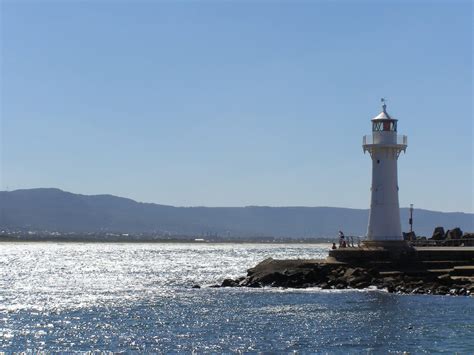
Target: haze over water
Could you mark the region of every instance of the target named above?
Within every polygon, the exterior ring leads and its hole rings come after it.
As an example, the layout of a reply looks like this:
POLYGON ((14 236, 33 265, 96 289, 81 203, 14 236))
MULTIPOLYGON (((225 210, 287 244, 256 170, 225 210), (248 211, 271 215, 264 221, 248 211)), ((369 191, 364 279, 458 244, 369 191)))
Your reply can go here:
POLYGON ((123 351, 315 351, 327 352, 370 351, 385 353, 389 351, 430 352, 468 352, 474 350, 474 305, 470 297, 398 295, 372 290, 356 291, 213 288, 191 289, 194 284, 209 285, 221 282, 225 278, 245 275, 247 269, 267 257, 282 258, 324 258, 329 245, 206 244, 148 244, 2 243, 0 250, 0 349, 4 351, 37 350, 57 351, 100 350, 123 351))

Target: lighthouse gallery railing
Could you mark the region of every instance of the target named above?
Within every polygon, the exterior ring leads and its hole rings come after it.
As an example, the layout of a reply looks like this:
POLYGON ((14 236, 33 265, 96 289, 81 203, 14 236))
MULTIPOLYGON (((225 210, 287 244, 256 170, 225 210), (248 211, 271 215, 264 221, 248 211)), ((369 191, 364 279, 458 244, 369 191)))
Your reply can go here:
MULTIPOLYGON (((405 135, 397 135, 396 145, 407 145, 407 136, 405 135)), ((363 145, 369 145, 374 144, 374 140, 372 135, 366 135, 364 136, 363 137, 363 145)))

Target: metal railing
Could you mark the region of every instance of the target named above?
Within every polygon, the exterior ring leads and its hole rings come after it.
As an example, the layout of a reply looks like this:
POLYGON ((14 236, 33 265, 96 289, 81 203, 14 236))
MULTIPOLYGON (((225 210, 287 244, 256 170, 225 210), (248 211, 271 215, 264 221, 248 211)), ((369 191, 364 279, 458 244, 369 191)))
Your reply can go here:
POLYGON ((405 135, 397 135, 397 145, 407 145, 407 136, 405 135))
MULTIPOLYGON (((397 135, 396 138, 396 145, 407 145, 407 136, 405 135, 397 135)), ((370 145, 375 144, 373 135, 364 135, 363 138, 363 145, 370 145)))
POLYGON ((363 145, 373 144, 373 136, 371 135, 364 135, 363 138, 363 145))
POLYGON ((345 246, 342 245, 342 241, 340 237, 337 237, 336 241, 333 243, 335 244, 337 248, 356 248, 361 247, 361 237, 357 236, 344 236, 345 246))

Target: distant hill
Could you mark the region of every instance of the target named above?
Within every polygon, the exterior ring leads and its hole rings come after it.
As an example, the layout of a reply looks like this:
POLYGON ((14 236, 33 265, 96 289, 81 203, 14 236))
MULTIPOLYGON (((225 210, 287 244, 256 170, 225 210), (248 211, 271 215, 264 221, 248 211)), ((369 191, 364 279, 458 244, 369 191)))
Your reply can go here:
MULTIPOLYGON (((107 195, 85 195, 75 194, 56 189, 43 188, 0 192, 0 229, 24 229, 66 232, 101 232, 105 231, 127 233, 136 233, 153 232, 195 236, 210 233, 222 236, 238 236, 243 237, 262 236, 285 237, 323 237, 334 236, 340 228, 348 235, 365 235, 369 210, 327 207, 177 207, 148 203, 140 203, 130 199, 107 195)), ((447 213, 416 209, 414 213, 415 232, 419 235, 431 235, 435 226, 443 226, 448 229, 458 226, 465 231, 474 231, 474 215, 463 213, 447 213)), ((407 230, 408 210, 404 207, 401 211, 403 230, 407 230)))

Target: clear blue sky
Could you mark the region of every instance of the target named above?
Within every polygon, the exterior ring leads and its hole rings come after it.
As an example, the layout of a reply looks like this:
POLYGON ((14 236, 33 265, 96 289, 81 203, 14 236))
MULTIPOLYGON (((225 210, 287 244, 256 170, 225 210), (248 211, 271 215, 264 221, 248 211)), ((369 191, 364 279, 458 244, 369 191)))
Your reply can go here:
POLYGON ((388 97, 388 111, 399 120, 399 133, 408 135, 409 148, 399 161, 400 204, 435 210, 473 212, 472 17, 472 2, 346 1, 176 2, 96 1, 35 2, 1 1, 1 126, 2 132, 1 189, 55 187, 82 194, 109 193, 149 202, 185 206, 299 205, 369 208, 371 168, 370 157, 361 151, 362 135, 370 133, 370 119, 380 112, 380 96, 388 97))

